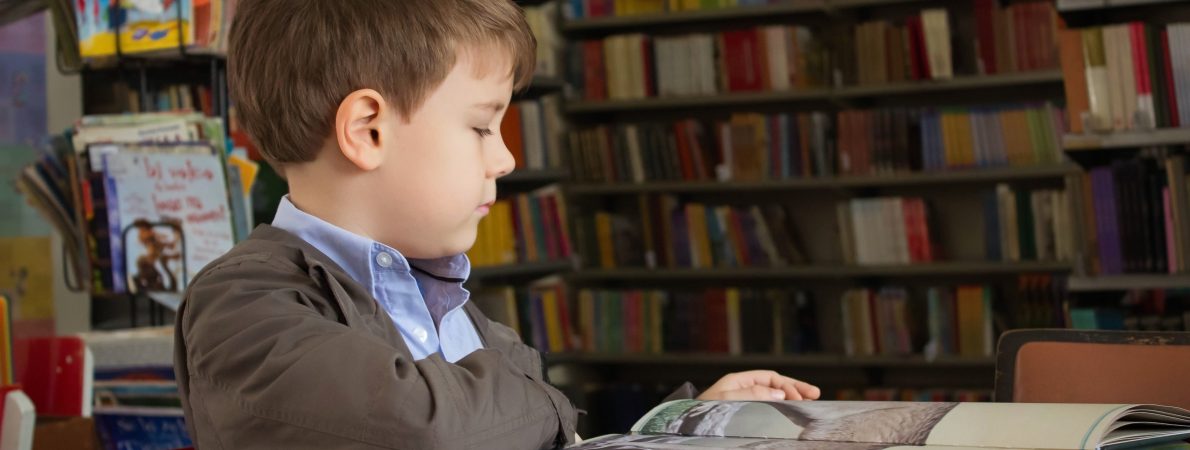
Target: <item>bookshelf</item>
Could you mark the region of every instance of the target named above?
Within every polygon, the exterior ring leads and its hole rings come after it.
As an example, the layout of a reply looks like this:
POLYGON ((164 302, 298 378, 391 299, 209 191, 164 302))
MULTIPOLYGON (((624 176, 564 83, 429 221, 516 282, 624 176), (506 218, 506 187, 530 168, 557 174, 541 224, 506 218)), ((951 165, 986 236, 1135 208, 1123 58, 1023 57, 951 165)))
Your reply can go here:
POLYGON ((492 284, 496 283, 539 278, 553 274, 564 273, 571 270, 574 266, 570 261, 557 261, 531 262, 513 264, 475 267, 471 272, 469 281, 482 284, 492 284))
POLYGON ((1098 276, 1076 276, 1068 279, 1068 289, 1073 292, 1123 291, 1153 289, 1190 289, 1190 275, 1180 274, 1134 274, 1130 275, 1098 276))
POLYGON ((978 170, 962 170, 863 176, 851 176, 827 178, 809 178, 748 182, 707 182, 663 181, 639 183, 571 183, 565 187, 570 195, 598 195, 664 193, 741 193, 834 190, 963 184, 991 184, 1014 181, 1058 179, 1078 172, 1077 167, 1072 165, 1021 167, 978 170))
POLYGON ((582 101, 566 103, 566 112, 573 115, 624 112, 671 110, 694 108, 755 107, 769 105, 788 106, 792 104, 871 100, 878 97, 918 95, 957 91, 972 91, 994 89, 1008 89, 1038 86, 1058 86, 1062 80, 1061 71, 1040 71, 979 76, 962 76, 947 80, 918 81, 867 86, 851 86, 835 88, 814 88, 803 90, 719 94, 712 96, 666 97, 630 100, 582 101))
POLYGON ((591 18, 573 19, 563 21, 562 30, 568 33, 606 33, 645 29, 666 26, 691 25, 722 25, 744 20, 787 18, 794 16, 815 14, 824 15, 868 7, 921 3, 925 0, 806 0, 804 1, 787 1, 765 5, 741 6, 715 9, 591 18))
MULTIPOLYGON (((839 166, 820 170, 819 144, 789 142, 790 149, 774 150, 776 140, 822 132, 835 139, 844 127, 841 113, 871 114, 854 120, 898 120, 893 109, 912 110, 911 122, 931 111, 955 111, 976 124, 988 110, 997 113, 1021 105, 1062 104, 1063 77, 1056 60, 1039 51, 1032 63, 1014 62, 997 70, 976 68, 973 43, 977 34, 971 2, 912 0, 785 1, 719 9, 564 19, 560 28, 573 44, 582 41, 581 57, 568 61, 571 78, 563 111, 580 132, 570 137, 571 181, 563 183, 573 227, 590 232, 574 234, 585 263, 563 277, 571 291, 597 297, 596 304, 629 309, 640 295, 673 295, 662 317, 664 334, 686 326, 673 311, 700 310, 703 299, 713 303, 714 290, 796 289, 817 306, 816 325, 822 348, 780 353, 720 353, 694 345, 694 353, 618 353, 617 345, 581 347, 593 353, 547 352, 546 362, 562 373, 579 374, 572 382, 614 383, 710 382, 725 371, 772 367, 837 388, 930 387, 989 389, 994 361, 989 357, 951 356, 927 359, 919 348, 905 356, 847 356, 843 342, 850 339, 837 320, 847 314, 840 291, 905 287, 912 302, 924 301, 925 289, 947 291, 965 286, 987 287, 997 308, 1015 308, 1014 289, 1036 276, 1060 281, 1078 265, 1064 257, 1009 262, 1010 257, 993 256, 985 239, 988 192, 1007 185, 1028 206, 1029 194, 1064 189, 1081 168, 1060 159, 1062 130, 1011 149, 1017 159, 1031 147, 1033 156, 1002 162, 965 164, 930 162, 925 143, 872 151, 874 164, 835 161, 844 150, 826 145, 828 156, 820 159, 839 166), (859 25, 884 20, 891 25, 888 33, 901 32, 927 8, 946 8, 952 16, 953 77, 887 72, 887 81, 872 81, 846 62, 832 60, 830 75, 779 87, 771 74, 757 86, 735 88, 727 81, 708 91, 689 79, 662 87, 658 67, 644 73, 646 89, 625 88, 643 78, 636 72, 615 82, 611 69, 625 67, 618 45, 636 45, 634 40, 611 41, 638 32, 655 48, 644 64, 663 64, 659 52, 702 45, 682 38, 728 39, 726 32, 766 33, 769 25, 785 26, 790 34, 809 27, 813 44, 831 48, 839 58, 859 58, 859 25), (803 242, 805 261, 777 266, 692 268, 672 260, 608 264, 589 255, 603 253, 604 231, 590 224, 610 215, 613 232, 615 258, 624 239, 648 241, 661 221, 689 220, 691 206, 724 215, 755 205, 778 205, 790 211, 787 231, 803 242), (837 212, 851 200, 899 196, 927 198, 940 212, 931 212, 930 232, 940 229, 937 245, 946 249, 937 262, 906 264, 850 264, 843 235, 852 231, 837 212), (724 147, 752 149, 724 137, 725 129, 737 134, 756 115, 771 123, 796 123, 803 115, 822 114, 828 126, 807 121, 776 134, 772 125, 757 152, 763 168, 759 177, 738 162, 755 155, 736 152, 728 163, 724 147), (602 39, 606 79, 591 75, 593 41, 602 39), (675 175, 673 167, 689 164, 655 156, 667 151, 702 159, 675 175), (643 220, 639 211, 651 211, 658 206, 678 208, 643 220), (657 143, 687 134, 689 153, 679 145, 657 143), (890 162, 907 149, 917 163, 890 162), (789 166, 800 150, 801 162, 789 166)), ((640 326, 627 317, 619 324, 596 313, 596 336, 610 333, 599 326, 640 326)), ((663 254, 662 245, 685 246, 664 232, 664 239, 652 238, 651 249, 663 254)), ((1045 122, 1055 110, 1029 111, 1031 124, 1045 122)), ((868 144, 849 141, 848 155, 864 155, 868 144)), ((1049 125, 1031 125, 1016 135, 1030 134, 1049 125)), ((1005 12, 1017 3, 987 2, 1005 12)), ((738 319, 743 329, 755 324, 747 319, 756 309, 738 319)), ((677 64, 665 71, 677 77, 686 66, 677 64)), ((1008 324, 1031 325, 1011 315, 1008 324)), ((677 352, 687 343, 663 346, 677 352)), ((714 72, 721 79, 735 74, 714 72)))
POLYGON ((1177 290, 1190 287, 1190 275, 1186 275, 1186 241, 1190 241, 1185 216, 1188 207, 1184 181, 1185 171, 1182 153, 1190 141, 1190 130, 1176 114, 1186 101, 1179 88, 1188 72, 1175 61, 1183 58, 1184 44, 1167 36, 1176 36, 1190 12, 1187 2, 1156 0, 1057 0, 1058 11, 1072 28, 1064 38, 1063 57, 1068 65, 1064 81, 1076 126, 1087 130, 1063 136, 1064 151, 1088 170, 1080 208, 1088 219, 1079 221, 1080 232, 1090 239, 1084 247, 1088 255, 1068 281, 1067 289, 1079 298, 1095 299, 1134 291, 1177 290), (1107 70, 1104 80, 1108 85, 1111 99, 1140 97, 1146 101, 1136 108, 1127 102, 1090 104, 1089 97, 1101 92, 1101 85, 1091 82, 1095 71, 1107 70), (1151 66, 1136 75, 1112 70, 1122 63, 1146 62, 1151 66), (1154 178, 1159 190, 1136 190, 1145 184, 1136 177, 1154 178), (1163 244, 1137 250, 1137 241, 1163 244), (1114 203, 1109 194, 1118 193, 1114 203))
POLYGON ((962 367, 991 368, 995 362, 993 358, 940 357, 932 360, 919 356, 845 356, 826 354, 791 354, 787 355, 749 354, 736 355, 701 353, 679 354, 624 354, 602 353, 546 353, 545 358, 549 365, 578 365, 597 364, 621 366, 648 366, 652 365, 729 367, 742 369, 754 367, 795 368, 942 368, 962 367))
POLYGON ((1073 266, 1064 262, 947 262, 895 265, 846 265, 816 264, 800 267, 688 269, 657 269, 635 268, 613 269, 584 269, 570 274, 568 279, 576 283, 613 282, 757 282, 766 281, 775 282, 796 280, 800 282, 832 280, 852 280, 862 278, 947 277, 973 277, 1012 276, 1024 273, 1047 272, 1069 272, 1073 266))
POLYGON ((565 181, 569 177, 568 172, 562 169, 528 169, 524 170, 516 170, 509 174, 497 180, 498 186, 502 189, 507 188, 520 190, 522 188, 538 186, 565 181))
POLYGON ((1182 145, 1190 145, 1190 128, 1166 128, 1142 131, 1121 132, 1098 134, 1069 135, 1063 136, 1063 146, 1067 152, 1081 152, 1111 150, 1131 149, 1147 147, 1182 145))

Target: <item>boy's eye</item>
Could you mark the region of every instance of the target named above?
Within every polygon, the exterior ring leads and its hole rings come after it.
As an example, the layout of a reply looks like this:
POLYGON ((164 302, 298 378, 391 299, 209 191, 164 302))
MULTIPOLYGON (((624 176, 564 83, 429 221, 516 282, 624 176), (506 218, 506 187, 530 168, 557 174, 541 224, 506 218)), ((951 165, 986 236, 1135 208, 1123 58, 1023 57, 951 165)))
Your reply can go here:
POLYGON ((473 128, 474 131, 478 133, 481 137, 485 137, 490 136, 494 134, 492 130, 489 128, 473 128))

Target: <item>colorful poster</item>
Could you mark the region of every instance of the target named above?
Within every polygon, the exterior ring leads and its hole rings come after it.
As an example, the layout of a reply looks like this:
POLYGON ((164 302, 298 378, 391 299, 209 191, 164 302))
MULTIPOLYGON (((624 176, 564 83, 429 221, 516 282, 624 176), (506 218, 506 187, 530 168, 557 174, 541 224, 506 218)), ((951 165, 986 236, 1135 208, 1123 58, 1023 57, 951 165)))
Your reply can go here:
POLYGON ((13 321, 13 339, 54 335, 55 327, 54 311, 52 247, 50 237, 18 237, 14 238, 0 238, 0 294, 8 299, 13 321))
POLYGON ((46 49, 45 14, 38 14, 0 28, 0 145, 13 145, 39 146, 47 135, 46 76, 45 53, 46 49))
MULTIPOLYGON (((113 252, 113 275, 124 282, 128 291, 180 292, 199 270, 232 248, 234 241, 227 187, 221 158, 213 155, 175 154, 144 154, 123 152, 105 156, 108 180, 107 187, 109 220, 112 225, 111 234, 113 243, 120 243, 123 248, 113 252)), ((117 284, 116 291, 124 290, 117 284)))
POLYGON ((179 44, 189 46, 194 40, 192 25, 193 7, 190 0, 122 0, 118 9, 111 6, 115 0, 78 0, 75 5, 75 14, 79 35, 80 54, 85 58, 112 55, 116 53, 115 31, 119 30, 121 53, 131 53, 178 48, 179 44))

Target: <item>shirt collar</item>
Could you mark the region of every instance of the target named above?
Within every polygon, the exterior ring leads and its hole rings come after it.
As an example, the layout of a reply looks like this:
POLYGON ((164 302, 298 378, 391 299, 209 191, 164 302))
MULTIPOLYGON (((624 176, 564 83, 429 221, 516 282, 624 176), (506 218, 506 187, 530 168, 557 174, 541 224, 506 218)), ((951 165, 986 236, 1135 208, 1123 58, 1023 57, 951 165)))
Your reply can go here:
POLYGON ((281 200, 271 225, 294 234, 319 249, 345 270, 351 277, 364 286, 372 286, 372 259, 375 254, 374 250, 390 253, 393 267, 404 272, 410 272, 410 262, 420 269, 440 278, 449 278, 466 279, 470 274, 470 262, 464 253, 440 258, 407 260, 400 252, 388 246, 344 229, 298 209, 286 194, 281 200))

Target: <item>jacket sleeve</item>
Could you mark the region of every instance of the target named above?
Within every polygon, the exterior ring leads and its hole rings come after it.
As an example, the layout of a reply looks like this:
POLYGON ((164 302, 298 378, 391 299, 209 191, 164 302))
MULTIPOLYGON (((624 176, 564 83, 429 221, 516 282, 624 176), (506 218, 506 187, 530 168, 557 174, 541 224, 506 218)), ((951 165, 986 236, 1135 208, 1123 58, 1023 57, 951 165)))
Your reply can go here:
MULTIPOLYGON (((297 441, 312 433, 332 442, 356 443, 361 448, 545 448, 567 443, 573 435, 575 412, 560 392, 510 362, 505 353, 484 348, 451 365, 437 354, 416 362, 372 332, 328 319, 337 313, 319 309, 335 308, 333 300, 317 299, 322 291, 301 271, 281 270, 247 273, 231 263, 206 272, 189 290, 180 323, 186 364, 189 370, 189 398, 199 434, 214 432, 221 446, 258 449, 250 444, 263 430, 244 424, 244 420, 267 423, 272 436, 258 448, 311 448, 297 441)), ((346 445, 321 448, 357 448, 346 445)))

